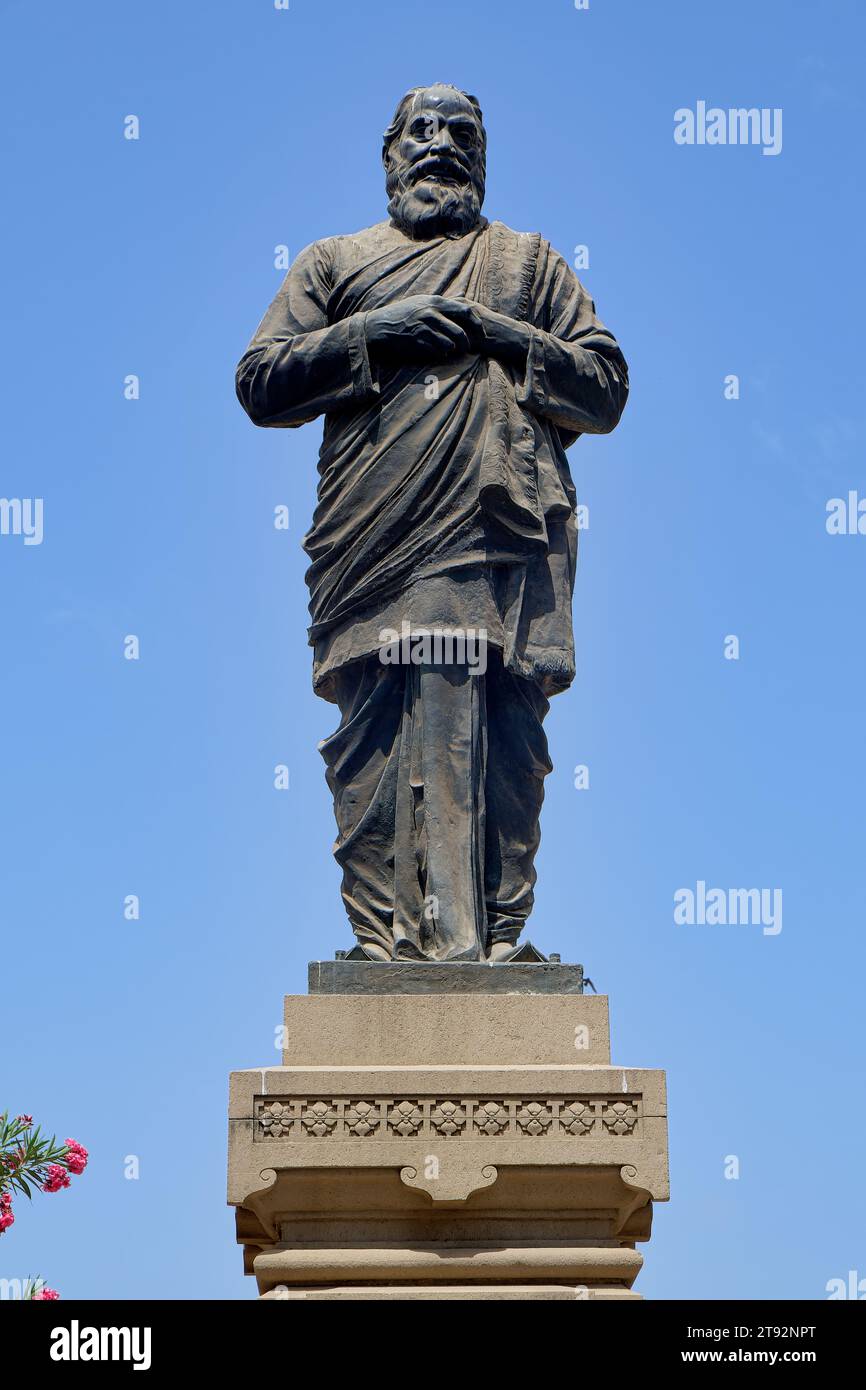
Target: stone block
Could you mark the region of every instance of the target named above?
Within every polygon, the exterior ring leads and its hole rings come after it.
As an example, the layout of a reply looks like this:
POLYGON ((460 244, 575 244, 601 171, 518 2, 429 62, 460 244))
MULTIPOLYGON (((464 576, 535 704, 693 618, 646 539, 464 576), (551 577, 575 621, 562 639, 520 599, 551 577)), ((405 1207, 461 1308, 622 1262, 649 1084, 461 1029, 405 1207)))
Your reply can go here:
POLYGON ((232 1073, 230 1090, 229 1200, 237 1209, 237 1234, 263 1297, 295 1299, 629 1299, 643 1259, 634 1246, 650 1237, 652 1202, 668 1199, 665 1074, 610 1064, 607 998, 577 994, 345 994, 337 992, 286 999, 287 1040, 284 1065, 232 1073))

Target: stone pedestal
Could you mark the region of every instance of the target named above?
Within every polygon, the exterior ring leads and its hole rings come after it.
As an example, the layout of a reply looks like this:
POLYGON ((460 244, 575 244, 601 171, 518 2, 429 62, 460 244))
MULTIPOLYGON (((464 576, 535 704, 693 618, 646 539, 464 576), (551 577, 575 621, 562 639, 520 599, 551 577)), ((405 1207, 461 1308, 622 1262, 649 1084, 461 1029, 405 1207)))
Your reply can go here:
POLYGON ((254 1274, 263 1297, 298 1299, 629 1299, 643 1259, 634 1246, 650 1237, 652 1202, 668 1199, 665 1073, 611 1065, 607 999, 580 994, 580 966, 361 965, 338 961, 311 965, 311 994, 285 1001, 286 1044, 282 1065, 232 1073, 230 1093, 229 1202, 234 1205, 246 1272, 254 1274))

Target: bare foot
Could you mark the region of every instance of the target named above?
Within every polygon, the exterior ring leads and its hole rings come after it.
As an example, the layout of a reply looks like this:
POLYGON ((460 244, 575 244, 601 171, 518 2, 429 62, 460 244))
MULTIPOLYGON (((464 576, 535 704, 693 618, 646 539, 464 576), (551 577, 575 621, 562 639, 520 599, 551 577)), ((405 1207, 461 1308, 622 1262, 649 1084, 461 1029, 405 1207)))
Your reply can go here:
POLYGON ((515 944, 504 941, 496 941, 491 947, 488 957, 488 962, 494 962, 507 960, 515 953, 518 948, 515 944))

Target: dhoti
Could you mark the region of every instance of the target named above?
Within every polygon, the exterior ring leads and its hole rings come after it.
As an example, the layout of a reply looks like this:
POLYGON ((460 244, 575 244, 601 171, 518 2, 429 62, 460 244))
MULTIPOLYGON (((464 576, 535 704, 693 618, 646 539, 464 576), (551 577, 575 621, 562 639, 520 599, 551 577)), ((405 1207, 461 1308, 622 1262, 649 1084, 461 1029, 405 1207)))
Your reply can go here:
POLYGON ((466 665, 383 665, 376 655, 335 671, 333 688, 342 716, 338 730, 321 745, 339 829, 334 854, 343 869, 342 897, 359 943, 380 947, 396 959, 483 960, 495 942, 515 943, 532 907, 544 777, 552 770, 542 723, 550 704, 535 682, 507 671, 494 649, 485 674, 473 674, 466 665))

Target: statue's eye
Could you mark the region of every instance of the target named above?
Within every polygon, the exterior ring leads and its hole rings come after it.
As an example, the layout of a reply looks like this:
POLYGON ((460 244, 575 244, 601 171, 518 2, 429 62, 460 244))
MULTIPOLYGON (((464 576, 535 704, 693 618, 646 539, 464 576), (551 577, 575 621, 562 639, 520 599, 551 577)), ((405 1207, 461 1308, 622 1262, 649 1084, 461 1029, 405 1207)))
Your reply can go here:
POLYGON ((476 135, 474 128, 470 126, 460 126, 453 130, 454 139, 460 145, 465 148, 469 148, 475 143, 476 135))
POLYGON ((433 138, 436 132, 436 123, 433 119, 429 118, 419 118, 412 122, 410 129, 410 133, 415 139, 422 140, 429 140, 433 138))

